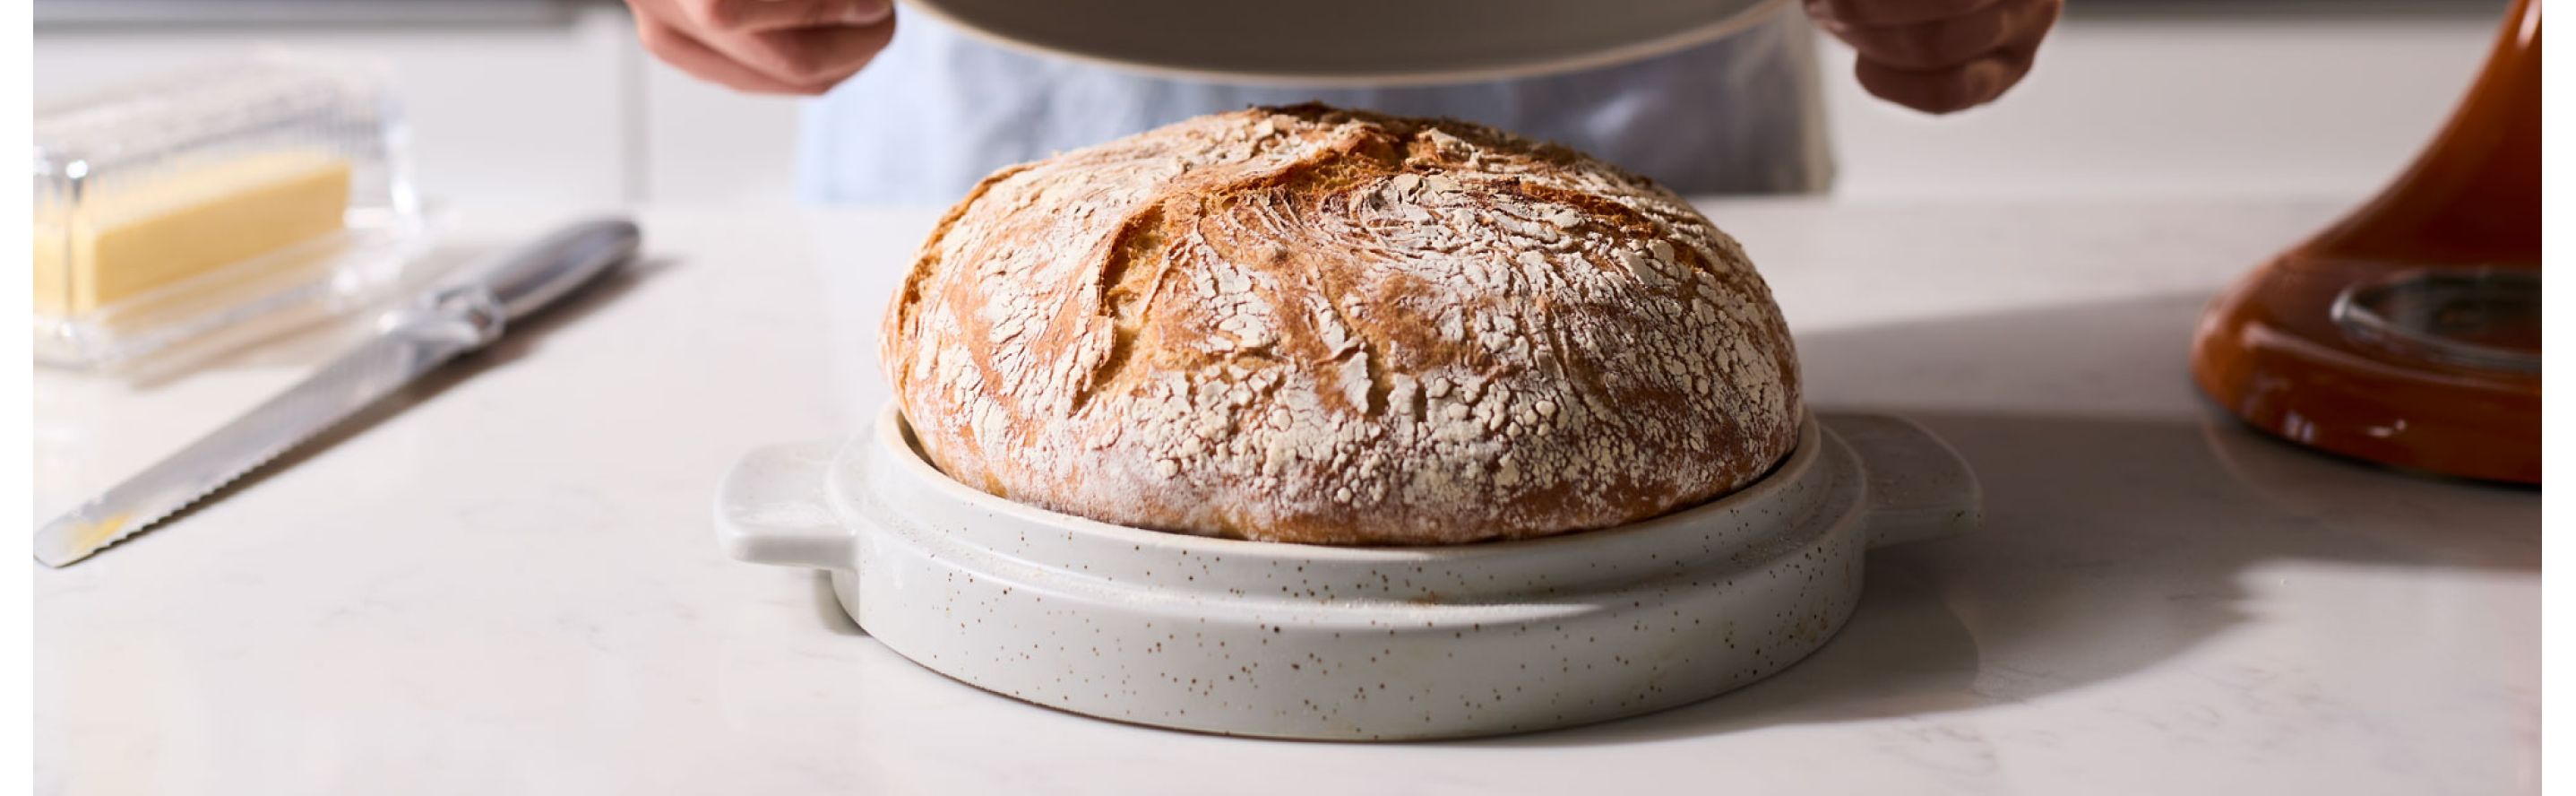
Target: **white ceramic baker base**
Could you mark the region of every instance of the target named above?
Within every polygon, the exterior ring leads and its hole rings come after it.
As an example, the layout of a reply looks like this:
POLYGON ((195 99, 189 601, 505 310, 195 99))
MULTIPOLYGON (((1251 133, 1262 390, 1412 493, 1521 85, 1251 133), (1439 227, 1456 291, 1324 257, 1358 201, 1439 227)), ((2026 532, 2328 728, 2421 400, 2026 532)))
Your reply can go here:
POLYGON ((716 520, 729 552, 745 561, 830 570, 841 603, 871 635, 921 665, 997 693, 1082 714, 1186 730, 1285 738, 1359 740, 1454 738, 1549 729, 1645 713, 1711 697, 1781 670, 1819 647, 1846 621, 1859 595, 1866 548, 1966 529, 1977 520, 1978 488, 1968 468, 1942 443, 1908 421, 1876 416, 1836 416, 1805 422, 1795 454, 1757 484, 1696 508, 1620 528, 1526 541, 1450 547, 1345 548, 1216 539, 1120 527, 1028 507, 959 485, 930 467, 911 447, 900 419, 890 411, 844 446, 827 442, 770 447, 749 455, 725 481, 716 520))

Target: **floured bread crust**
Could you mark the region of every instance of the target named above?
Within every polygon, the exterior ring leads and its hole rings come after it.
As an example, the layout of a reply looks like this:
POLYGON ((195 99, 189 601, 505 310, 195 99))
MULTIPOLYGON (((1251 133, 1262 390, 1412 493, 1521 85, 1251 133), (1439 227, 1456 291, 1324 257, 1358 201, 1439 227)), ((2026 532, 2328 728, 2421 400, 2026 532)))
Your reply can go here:
POLYGON ((961 482, 1014 501, 1116 524, 1204 535, 1319 544, 1450 544, 1612 527, 1702 502, 1756 480, 1793 447, 1801 406, 1794 350, 1775 304, 1738 244, 1678 197, 1646 180, 1573 151, 1464 122, 1393 117, 1310 105, 1210 115, 993 174, 949 212, 925 244, 885 323, 884 360, 902 410, 930 462, 961 482))

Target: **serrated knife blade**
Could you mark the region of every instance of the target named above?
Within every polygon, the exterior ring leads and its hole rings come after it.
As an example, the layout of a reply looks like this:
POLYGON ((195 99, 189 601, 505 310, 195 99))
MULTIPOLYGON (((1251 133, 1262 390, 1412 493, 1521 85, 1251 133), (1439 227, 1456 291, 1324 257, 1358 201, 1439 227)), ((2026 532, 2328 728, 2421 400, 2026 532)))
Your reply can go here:
POLYGON ((508 322, 526 316, 631 257, 641 241, 635 225, 620 219, 575 224, 508 254, 488 266, 474 269, 383 317, 375 335, 293 387, 37 530, 34 553, 39 561, 55 568, 76 562, 170 516, 343 421, 459 355, 498 339, 508 322))

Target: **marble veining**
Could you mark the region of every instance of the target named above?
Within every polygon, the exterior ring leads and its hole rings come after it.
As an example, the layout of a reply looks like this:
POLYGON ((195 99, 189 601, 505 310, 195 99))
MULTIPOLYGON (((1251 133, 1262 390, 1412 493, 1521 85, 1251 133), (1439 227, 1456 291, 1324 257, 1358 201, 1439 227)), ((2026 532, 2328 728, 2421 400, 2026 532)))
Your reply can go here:
MULTIPOLYGON (((834 434, 883 401, 872 327, 929 214, 643 211, 651 267, 504 341, 407 406, 185 518, 67 570, 35 572, 35 789, 43 793, 1349 793, 1642 792, 1720 777, 1735 792, 2412 794, 2528 792, 2539 777, 2539 502, 2537 492, 2419 479, 2316 456, 2248 433, 2192 393, 2181 360, 2201 304, 2240 271, 2341 214, 2348 202, 2199 197, 2166 203, 1854 205, 1812 200, 1703 203, 1764 271, 1796 336, 1812 406, 1902 413, 1926 424, 1975 464, 1987 495, 1980 532, 1872 552, 1857 610, 1831 643, 1776 676, 1706 703, 1577 729, 1476 741, 1372 746, 1262 742, 1123 726, 998 698, 906 661, 848 624, 817 575, 726 561, 706 536, 712 482, 746 447, 834 434)), ((224 368, 138 388, 40 373, 36 415, 39 509, 122 475, 298 376, 321 354, 245 356, 224 368)), ((454 236, 460 246, 501 245, 559 219, 481 215, 454 236)))

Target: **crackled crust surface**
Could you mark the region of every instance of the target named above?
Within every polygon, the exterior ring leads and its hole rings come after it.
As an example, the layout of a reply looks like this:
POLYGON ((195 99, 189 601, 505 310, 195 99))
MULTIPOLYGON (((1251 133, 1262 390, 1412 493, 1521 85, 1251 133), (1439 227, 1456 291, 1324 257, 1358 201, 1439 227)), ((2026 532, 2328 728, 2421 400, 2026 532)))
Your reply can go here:
POLYGON ((902 409, 929 460, 958 481, 1015 501, 1122 525, 1216 536, 1325 544, 1439 544, 1539 536, 1629 523, 1707 500, 1755 480, 1794 445, 1801 403, 1794 351, 1774 302, 1737 243, 1664 188, 1579 153, 1463 122, 1393 117, 1308 105, 1207 116, 992 174, 946 216, 924 246, 885 323, 884 360, 902 409))

